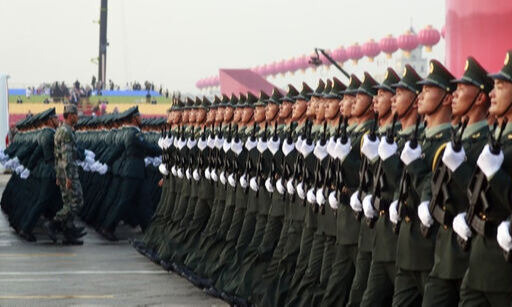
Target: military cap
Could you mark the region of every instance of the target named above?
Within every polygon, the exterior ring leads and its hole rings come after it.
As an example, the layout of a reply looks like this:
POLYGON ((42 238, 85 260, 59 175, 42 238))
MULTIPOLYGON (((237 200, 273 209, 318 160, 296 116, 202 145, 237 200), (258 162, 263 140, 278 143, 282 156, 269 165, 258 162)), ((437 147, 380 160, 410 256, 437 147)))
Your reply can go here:
POLYGON ((201 107, 202 103, 202 99, 198 96, 196 96, 195 101, 193 108, 196 109, 200 107, 201 107))
POLYGON ((353 95, 357 94, 359 88, 361 84, 361 81, 353 74, 352 73, 349 80, 349 84, 347 88, 343 93, 344 94, 353 95))
POLYGON ((256 102, 258 101, 258 99, 253 93, 249 91, 247 94, 247 98, 246 98, 244 103, 242 103, 242 96, 240 99, 240 106, 243 107, 254 107, 256 102))
POLYGON ((327 94, 328 96, 332 90, 332 82, 329 78, 326 83, 326 85, 323 91, 321 96, 319 97, 326 98, 327 94))
POLYGON ((335 77, 334 76, 332 83, 332 87, 331 91, 328 94, 324 95, 324 98, 329 99, 342 99, 343 97, 343 93, 346 89, 347 88, 340 80, 335 77))
POLYGON ((183 101, 179 98, 175 98, 177 99, 173 100, 173 103, 171 107, 168 111, 174 111, 181 110, 184 106, 183 101))
POLYGON ((376 85, 378 85, 378 84, 368 72, 365 72, 364 75, 363 80, 360 86, 357 91, 357 93, 360 93, 365 94, 372 97, 376 95, 377 93, 376 85))
POLYGON ((312 94, 312 96, 317 97, 322 97, 326 86, 325 82, 321 79, 320 78, 318 86, 312 94))
POLYGON ((212 104, 209 99, 205 96, 203 96, 200 107, 207 110, 211 107, 212 104))
POLYGON ((282 101, 281 102, 281 98, 283 98, 283 96, 279 89, 276 87, 274 87, 273 90, 272 94, 268 100, 268 103, 276 104, 280 105, 282 101))
POLYGON ((126 119, 130 118, 134 116, 140 115, 138 108, 138 106, 134 106, 130 108, 123 112, 122 116, 121 114, 122 119, 126 119))
POLYGON ((438 61, 433 58, 430 62, 429 67, 430 67, 428 76, 424 79, 418 82, 419 85, 429 85, 438 87, 448 92, 452 92, 457 86, 452 82, 450 82, 456 78, 438 61))
POLYGON ((189 97, 188 96, 185 104, 185 105, 183 109, 192 109, 194 105, 194 100, 193 100, 189 97))
POLYGON ((54 107, 52 108, 50 108, 40 113, 39 120, 44 121, 50 119, 48 118, 56 117, 56 111, 54 107))
POLYGON ((214 98, 214 99, 211 104, 210 108, 217 108, 221 103, 221 99, 216 95, 214 98))
POLYGON ((294 96, 295 97, 300 94, 299 93, 295 87, 293 85, 289 84, 288 86, 288 90, 287 94, 280 99, 282 103, 283 102, 285 101, 288 102, 295 102, 294 96))
POLYGON ((256 103, 254 103, 255 108, 256 107, 259 106, 266 106, 268 102, 269 97, 265 92, 261 90, 260 93, 260 95, 256 103))
POLYGON ((313 93, 313 91, 304 81, 302 84, 302 88, 303 87, 301 91, 297 96, 293 97, 293 99, 298 100, 302 100, 309 101, 313 93))
POLYGON ((235 107, 238 103, 239 100, 237 96, 233 94, 226 105, 228 107, 235 107))
POLYGON ((498 79, 510 82, 512 82, 512 50, 509 50, 506 55, 504 63, 504 65, 501 70, 498 73, 492 74, 489 76, 494 79, 498 79))
POLYGON ((493 86, 493 80, 488 75, 488 73, 473 57, 469 56, 466 61, 463 76, 459 79, 451 81, 454 83, 460 83, 469 84, 473 85, 477 87, 482 91, 488 94, 492 90, 493 86))
POLYGON ((63 113, 76 114, 78 113, 78 110, 76 105, 69 103, 64 106, 64 109, 63 113))
POLYGON ((382 83, 376 86, 375 88, 380 89, 386 90, 392 93, 395 93, 395 88, 393 88, 393 84, 399 83, 400 79, 400 78, 397 74, 392 68, 388 67, 386 71, 386 74, 384 79, 382 83))
POLYGON ((421 91, 421 86, 418 82, 422 79, 411 65, 407 64, 406 64, 404 68, 404 73, 403 71, 402 77, 399 82, 392 85, 395 88, 401 88, 406 89, 416 94, 417 96, 421 91))
MULTIPOLYGON (((220 104, 218 106, 220 107, 224 107, 229 105, 231 98, 232 100, 234 96, 233 93, 230 99, 227 95, 223 94, 222 97, 220 104)), ((236 100, 236 95, 235 98, 236 100)))

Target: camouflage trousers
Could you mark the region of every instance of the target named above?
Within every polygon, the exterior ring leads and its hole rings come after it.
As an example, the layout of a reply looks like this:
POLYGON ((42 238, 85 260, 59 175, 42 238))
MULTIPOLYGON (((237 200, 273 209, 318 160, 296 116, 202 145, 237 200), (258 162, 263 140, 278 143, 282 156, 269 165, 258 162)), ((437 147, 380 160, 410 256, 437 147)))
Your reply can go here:
POLYGON ((66 188, 66 178, 65 177, 61 178, 58 178, 63 204, 62 209, 57 212, 54 219, 57 221, 65 221, 73 217, 79 213, 83 206, 83 197, 81 184, 79 178, 73 178, 71 181, 71 188, 69 189, 66 188))

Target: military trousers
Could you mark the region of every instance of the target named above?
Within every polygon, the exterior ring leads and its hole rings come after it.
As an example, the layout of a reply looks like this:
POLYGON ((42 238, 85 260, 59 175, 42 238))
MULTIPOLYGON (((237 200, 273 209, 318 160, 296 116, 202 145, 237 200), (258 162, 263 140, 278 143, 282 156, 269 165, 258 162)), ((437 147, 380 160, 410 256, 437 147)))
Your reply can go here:
POLYGON ((480 291, 473 288, 468 284, 466 275, 462 282, 460 293, 460 300, 458 306, 461 307, 467 307, 486 306, 490 307, 507 306, 512 306, 512 292, 498 292, 480 291))
POLYGON ((421 306, 423 297, 424 291, 425 286, 429 278, 429 271, 414 271, 398 268, 395 279, 393 299, 392 306, 421 306))
POLYGON ((368 278, 367 286, 362 299, 361 306, 368 307, 390 306, 392 302, 394 287, 394 283, 396 271, 396 266, 394 261, 386 262, 372 261, 368 278))

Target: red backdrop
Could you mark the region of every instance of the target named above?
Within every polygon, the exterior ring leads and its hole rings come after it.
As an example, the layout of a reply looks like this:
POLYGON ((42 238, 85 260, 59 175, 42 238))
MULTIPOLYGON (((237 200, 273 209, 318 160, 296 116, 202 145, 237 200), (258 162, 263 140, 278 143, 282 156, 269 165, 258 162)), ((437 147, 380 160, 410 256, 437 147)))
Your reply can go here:
POLYGON ((446 0, 446 62, 447 66, 454 75, 459 77, 463 72, 467 56, 473 56, 490 72, 498 71, 503 65, 505 57, 506 51, 512 49, 512 0, 446 0))

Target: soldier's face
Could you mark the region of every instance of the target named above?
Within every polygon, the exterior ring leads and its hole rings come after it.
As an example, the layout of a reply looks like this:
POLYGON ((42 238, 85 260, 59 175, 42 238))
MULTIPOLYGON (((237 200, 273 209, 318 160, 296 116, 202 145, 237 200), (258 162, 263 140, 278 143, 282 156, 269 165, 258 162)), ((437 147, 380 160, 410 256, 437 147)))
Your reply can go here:
POLYGON ((173 118, 173 124, 179 124, 181 120, 183 113, 183 111, 176 111, 173 118))
POLYGON ((222 107, 221 107, 217 108, 217 109, 215 121, 218 122, 222 122, 224 119, 224 108, 222 107))
POLYGON ((236 123, 240 122, 242 115, 243 110, 240 108, 235 108, 232 122, 235 123, 236 123))
POLYGON ((51 124, 53 128, 54 128, 58 127, 59 123, 59 121, 58 117, 52 117, 50 121, 51 121, 51 124))
POLYGON ((490 94, 491 104, 489 111, 491 115, 498 116, 503 116, 505 112, 510 113, 512 108, 507 111, 507 109, 512 102, 512 83, 503 80, 495 79, 494 82, 494 87, 490 94))
POLYGON ((275 104, 271 103, 269 103, 266 107, 265 112, 265 116, 267 121, 273 120, 276 116, 279 111, 279 106, 275 104))
POLYGON ((340 104, 338 100, 336 99, 328 99, 325 104, 325 118, 330 119, 331 119, 337 115, 338 113, 340 104))
POLYGON ((321 100, 319 100, 316 107, 315 114, 315 119, 320 122, 321 120, 322 122, 325 118, 325 103, 321 100))
POLYGON ((206 115, 206 110, 204 109, 198 109, 196 112, 196 123, 203 123, 205 121, 206 115))
POLYGON ((476 86, 462 83, 458 83, 457 88, 453 94, 452 105, 452 116, 462 116, 471 106, 471 104, 475 102, 476 97, 479 93, 479 89, 476 86))
POLYGON ((216 115, 216 109, 210 109, 207 114, 207 118, 206 121, 208 124, 214 122, 216 115))
POLYGON ((251 119, 252 118, 254 113, 254 109, 250 107, 245 107, 243 110, 242 114, 242 118, 241 119, 242 123, 248 123, 251 119))
POLYGON ((306 114, 306 116, 310 117, 314 117, 315 115, 316 109, 318 108, 318 104, 319 100, 317 97, 312 97, 307 107, 306 114))
POLYGON ((383 89, 379 89, 377 94, 374 98, 374 110, 380 114, 381 115, 386 115, 389 111, 391 107, 391 98, 393 97, 393 93, 383 89))
POLYGON ((196 114, 197 110, 195 109, 194 109, 189 112, 189 123, 193 124, 194 122, 195 124, 196 118, 196 114))
MULTIPOLYGON (((415 94, 412 92, 406 89, 401 88, 397 88, 396 90, 396 94, 392 97, 391 102, 392 100, 392 104, 391 106, 393 114, 398 114, 399 116, 403 116, 407 112, 410 107, 411 104, 415 98, 415 94)), ((418 102, 414 102, 415 105, 418 102)))
POLYGON ((280 119, 284 119, 288 118, 291 114, 292 110, 292 103, 290 102, 286 102, 286 101, 282 103, 279 109, 279 113, 278 115, 280 119))
POLYGON ((358 93, 355 98, 355 102, 352 106, 352 110, 351 115, 355 117, 359 117, 363 115, 366 111, 370 109, 372 107, 369 107, 372 103, 373 98, 368 95, 362 93, 358 93))
POLYGON ((292 118, 295 121, 300 119, 305 112, 307 108, 308 103, 304 100, 297 100, 295 104, 293 105, 292 118))
POLYGON ((69 116, 68 114, 69 121, 71 125, 72 126, 76 125, 76 124, 78 120, 78 115, 76 114, 70 114, 69 116))
POLYGON ((167 123, 171 124, 172 122, 173 124, 174 116, 174 112, 172 111, 168 113, 167 116, 167 123))
POLYGON ((189 110, 184 110, 181 117, 181 121, 185 124, 189 122, 189 114, 190 114, 189 110))
POLYGON ((224 121, 226 122, 231 121, 232 117, 233 119, 234 112, 233 108, 229 107, 226 107, 224 113, 224 121))
POLYGON ((259 123, 265 120, 265 106, 257 106, 254 111, 254 120, 258 123, 259 123))
POLYGON ((356 99, 355 96, 351 95, 345 95, 343 101, 343 116, 347 118, 351 118, 352 116, 352 108, 354 104, 356 99))
POLYGON ((439 108, 439 104, 448 104, 448 102, 451 107, 451 94, 446 94, 445 96, 445 91, 437 86, 427 85, 423 85, 422 91, 418 97, 418 113, 421 115, 431 114, 432 112, 437 111, 436 108, 439 108))

